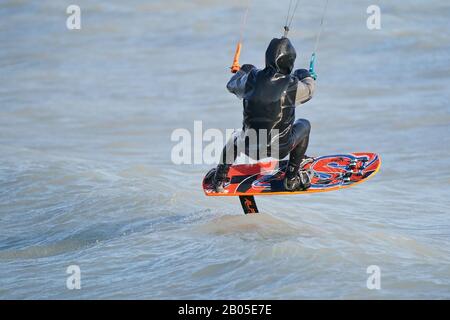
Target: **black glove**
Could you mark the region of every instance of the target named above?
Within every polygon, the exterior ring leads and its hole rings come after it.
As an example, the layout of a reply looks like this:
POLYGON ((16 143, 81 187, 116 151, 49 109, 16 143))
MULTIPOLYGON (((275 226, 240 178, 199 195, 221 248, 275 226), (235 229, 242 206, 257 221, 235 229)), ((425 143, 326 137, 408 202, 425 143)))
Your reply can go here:
POLYGON ((240 70, 246 73, 250 72, 251 70, 255 68, 255 66, 251 64, 245 64, 241 66, 240 70))
POLYGON ((308 77, 312 77, 312 76, 308 70, 304 69, 299 69, 294 72, 294 76, 296 76, 300 81, 308 77))

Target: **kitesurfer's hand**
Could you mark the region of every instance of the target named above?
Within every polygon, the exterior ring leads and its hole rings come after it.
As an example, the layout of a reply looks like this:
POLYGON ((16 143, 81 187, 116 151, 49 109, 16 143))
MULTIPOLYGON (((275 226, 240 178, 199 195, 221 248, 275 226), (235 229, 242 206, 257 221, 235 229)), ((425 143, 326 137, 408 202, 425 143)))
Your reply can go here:
POLYGON ((254 70, 255 66, 251 64, 245 64, 241 66, 240 70, 246 73, 249 73, 253 68, 254 70))
POLYGON ((317 77, 317 76, 314 72, 312 73, 306 69, 299 69, 294 72, 294 76, 296 76, 300 81, 308 77, 310 77, 314 78, 314 81, 317 77))

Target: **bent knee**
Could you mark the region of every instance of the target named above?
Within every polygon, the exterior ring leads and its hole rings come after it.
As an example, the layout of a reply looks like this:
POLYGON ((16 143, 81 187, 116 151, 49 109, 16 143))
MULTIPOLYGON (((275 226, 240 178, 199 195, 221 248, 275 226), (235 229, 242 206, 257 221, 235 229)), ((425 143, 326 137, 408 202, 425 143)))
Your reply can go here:
POLYGON ((309 134, 311 130, 311 124, 308 120, 304 119, 298 119, 295 123, 302 127, 302 131, 303 130, 309 134))

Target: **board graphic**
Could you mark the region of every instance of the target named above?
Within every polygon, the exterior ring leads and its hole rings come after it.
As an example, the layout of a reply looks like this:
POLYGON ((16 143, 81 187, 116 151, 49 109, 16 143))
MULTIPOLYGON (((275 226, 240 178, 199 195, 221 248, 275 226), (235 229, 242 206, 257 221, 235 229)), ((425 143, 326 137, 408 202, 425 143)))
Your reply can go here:
POLYGON ((230 169, 228 175, 228 181, 225 185, 225 192, 219 193, 214 191, 211 184, 211 180, 215 169, 212 169, 205 177, 203 181, 203 190, 207 196, 238 196, 271 195, 281 194, 286 195, 303 194, 332 191, 353 186, 366 180, 378 172, 381 164, 381 159, 376 153, 351 153, 349 154, 342 154, 330 155, 313 158, 311 162, 306 164, 303 169, 308 170, 312 178, 312 183, 311 188, 306 191, 298 191, 292 192, 285 190, 283 184, 284 174, 288 160, 278 161, 261 162, 249 165, 233 165, 230 169))

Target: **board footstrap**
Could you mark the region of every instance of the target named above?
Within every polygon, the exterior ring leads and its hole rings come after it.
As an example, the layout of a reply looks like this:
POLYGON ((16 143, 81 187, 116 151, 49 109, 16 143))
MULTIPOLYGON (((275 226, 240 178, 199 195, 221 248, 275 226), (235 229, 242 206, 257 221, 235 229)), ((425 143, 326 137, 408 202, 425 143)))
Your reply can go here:
POLYGON ((254 196, 239 196, 240 201, 245 214, 252 214, 260 212, 258 210, 254 196))

